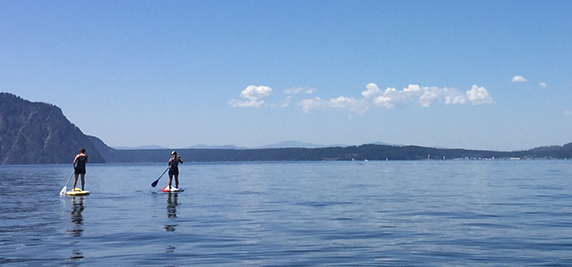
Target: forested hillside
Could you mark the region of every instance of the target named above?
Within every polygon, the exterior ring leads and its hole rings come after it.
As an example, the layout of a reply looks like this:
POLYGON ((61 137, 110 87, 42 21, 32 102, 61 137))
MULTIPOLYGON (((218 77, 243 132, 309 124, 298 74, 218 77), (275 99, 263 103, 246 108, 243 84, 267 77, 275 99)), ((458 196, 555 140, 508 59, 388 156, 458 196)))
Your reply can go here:
MULTIPOLYGON (((572 143, 562 146, 555 146, 547 148, 539 148, 523 151, 506 152, 458 149, 443 149, 415 146, 366 145, 341 147, 313 148, 289 148, 255 149, 177 149, 178 154, 186 161, 203 162, 265 161, 326 161, 375 160, 460 160, 523 159, 566 159, 572 158, 572 143)), ((167 162, 170 156, 171 150, 167 149, 154 149, 118 150, 110 148, 96 137, 90 137, 104 156, 107 162, 127 163, 140 162, 167 162)))

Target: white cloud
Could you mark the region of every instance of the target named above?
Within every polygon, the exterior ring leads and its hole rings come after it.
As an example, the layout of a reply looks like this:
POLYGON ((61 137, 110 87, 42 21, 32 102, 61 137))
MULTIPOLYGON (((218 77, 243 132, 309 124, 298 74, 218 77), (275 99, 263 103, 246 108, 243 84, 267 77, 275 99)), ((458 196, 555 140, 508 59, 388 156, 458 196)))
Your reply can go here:
POLYGON ((517 75, 512 78, 512 82, 525 82, 528 80, 525 78, 521 76, 517 75))
POLYGON ((343 96, 328 100, 323 100, 318 97, 311 99, 302 100, 299 105, 303 108, 304 112, 308 112, 312 110, 331 108, 338 108, 345 109, 360 115, 364 113, 372 106, 377 106, 389 108, 405 105, 409 103, 415 103, 423 107, 429 107, 435 103, 456 104, 478 104, 493 103, 493 100, 485 88, 474 85, 471 89, 464 93, 454 88, 422 87, 418 85, 411 84, 407 87, 401 90, 391 87, 381 90, 375 83, 370 83, 366 86, 366 90, 362 92, 363 99, 356 99, 343 96))
POLYGON ((234 107, 260 107, 265 103, 264 99, 272 95, 272 89, 267 86, 256 86, 252 85, 240 92, 240 97, 247 99, 245 100, 238 100, 234 99, 229 102, 230 105, 234 107))
POLYGON ((417 85, 410 84, 407 88, 404 88, 403 92, 417 92, 421 90, 421 89, 422 88, 417 85))
POLYGON ((438 100, 442 94, 442 90, 438 88, 434 87, 430 88, 427 88, 424 92, 419 98, 419 104, 424 107, 428 107, 434 102, 438 100))
POLYGON ((297 88, 292 88, 284 90, 284 93, 287 94, 312 94, 316 92, 316 90, 315 88, 299 87, 297 88))
POLYGON ((421 86, 412 84, 400 91, 394 88, 390 87, 383 91, 379 90, 375 84, 368 84, 368 89, 361 94, 367 99, 373 97, 373 103, 378 106, 383 106, 389 108, 406 104, 410 102, 415 102, 424 107, 428 107, 435 103, 456 104, 461 104, 470 103, 474 104, 493 103, 492 99, 485 88, 474 85, 472 89, 463 94, 462 92, 454 88, 422 87, 421 86))
POLYGON ((340 96, 340 97, 328 100, 324 100, 318 97, 312 99, 308 99, 302 100, 299 104, 302 108, 304 112, 308 112, 312 110, 315 110, 327 108, 338 108, 348 110, 359 115, 363 115, 367 109, 367 105, 364 105, 365 101, 361 100, 357 100, 353 98, 349 97, 340 96))
POLYGON ((493 103, 493 100, 489 95, 488 91, 483 87, 478 87, 477 85, 473 85, 471 90, 467 91, 466 94, 469 101, 474 104, 478 104, 493 103))
POLYGON ((234 99, 228 102, 233 107, 259 107, 263 105, 265 101, 261 100, 251 100, 243 101, 234 99))
POLYGON ((450 88, 444 88, 443 91, 443 95, 445 99, 445 104, 463 104, 467 102, 467 97, 458 90, 450 88))
POLYGON ((278 106, 284 108, 284 107, 288 107, 290 103, 291 99, 291 96, 287 96, 289 97, 285 97, 287 98, 279 102, 278 106))
POLYGON ((311 99, 307 99, 300 101, 299 105, 303 107, 301 108, 305 111, 303 112, 308 112, 312 110, 315 110, 323 108, 326 106, 325 103, 326 101, 321 99, 318 97, 311 99))
POLYGON ((421 105, 425 106, 430 105, 430 101, 434 98, 434 94, 431 92, 427 92, 422 88, 417 85, 410 84, 407 88, 405 88, 401 91, 395 88, 391 87, 386 88, 384 91, 379 90, 371 90, 371 88, 377 88, 377 86, 373 83, 369 85, 370 87, 367 92, 376 92, 375 96, 373 99, 373 103, 378 106, 383 106, 388 108, 392 108, 398 105, 402 105, 414 101, 418 101, 421 105))
MULTIPOLYGON (((301 106, 304 112, 308 112, 315 110, 332 108, 343 109, 355 114, 360 115, 364 114, 367 110, 375 106, 388 108, 392 108, 409 104, 415 104, 425 107, 429 107, 434 104, 443 103, 447 105, 474 104, 485 104, 494 102, 489 93, 484 87, 473 85, 471 89, 465 92, 459 90, 454 88, 423 87, 415 84, 411 84, 401 90, 391 87, 381 90, 375 83, 369 83, 361 94, 364 98, 358 99, 352 97, 340 96, 336 98, 328 99, 322 99, 318 97, 301 100, 297 106, 301 106)), ((314 93, 317 89, 309 88, 294 88, 283 90, 287 96, 284 100, 280 101, 275 104, 267 104, 264 99, 272 95, 272 88, 265 86, 250 86, 241 92, 240 96, 243 100, 232 99, 229 104, 234 107, 254 107, 269 106, 288 107, 294 94, 309 94, 314 93)))
POLYGON ((547 87, 547 84, 543 82, 540 82, 539 85, 540 87, 545 88, 547 87))
POLYGON ((251 85, 241 92, 240 96, 251 100, 257 100, 268 97, 272 94, 272 90, 270 87, 264 86, 257 86, 251 85))
POLYGON ((378 94, 381 92, 377 85, 373 83, 370 83, 366 85, 367 90, 363 92, 362 91, 362 96, 364 96, 364 98, 369 98, 378 94))

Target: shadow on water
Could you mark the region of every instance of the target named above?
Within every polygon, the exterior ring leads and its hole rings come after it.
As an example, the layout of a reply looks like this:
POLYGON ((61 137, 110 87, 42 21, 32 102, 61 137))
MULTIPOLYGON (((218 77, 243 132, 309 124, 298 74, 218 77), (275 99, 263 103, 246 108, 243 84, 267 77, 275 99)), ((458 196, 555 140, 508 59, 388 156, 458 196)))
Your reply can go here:
MULTIPOLYGON (((72 229, 68 230, 69 235, 74 238, 78 238, 82 236, 83 232, 83 224, 84 222, 82 213, 84 210, 84 197, 82 196, 77 197, 75 195, 72 199, 72 208, 70 214, 70 221, 72 224, 72 229)), ((83 253, 78 249, 72 249, 72 256, 68 259, 73 260, 78 260, 83 258, 83 253)), ((73 240, 75 241, 69 242, 75 246, 79 241, 73 240)))
MULTIPOLYGON (((167 208, 166 206, 167 212, 167 217, 173 219, 173 218, 177 218, 177 211, 176 209, 179 204, 178 201, 178 197, 177 193, 170 193, 169 191, 167 201, 167 208)), ((177 224, 168 224, 163 227, 167 231, 172 232, 176 230, 177 224)))

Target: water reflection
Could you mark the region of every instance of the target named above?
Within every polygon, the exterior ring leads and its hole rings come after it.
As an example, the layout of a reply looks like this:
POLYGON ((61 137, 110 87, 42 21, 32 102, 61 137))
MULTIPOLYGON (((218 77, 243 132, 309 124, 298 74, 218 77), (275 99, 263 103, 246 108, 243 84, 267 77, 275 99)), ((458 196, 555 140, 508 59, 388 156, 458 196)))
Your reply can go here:
POLYGON ((176 248, 177 247, 171 246, 173 245, 168 245, 165 252, 168 253, 174 253, 176 248))
MULTIPOLYGON (((170 193, 169 191, 167 201, 167 217, 170 218, 177 218, 177 213, 176 208, 179 204, 178 203, 178 195, 175 193, 170 193)), ((165 231, 175 231, 176 229, 177 224, 169 224, 164 226, 165 231)))
POLYGON ((71 230, 68 230, 70 236, 74 237, 78 237, 82 235, 83 231, 82 224, 83 226, 83 218, 82 213, 84 209, 83 200, 84 202, 84 197, 74 197, 76 196, 72 197, 72 208, 70 214, 70 222, 74 223, 73 224, 72 227, 73 226, 71 230))
MULTIPOLYGON (((72 222, 72 229, 68 230, 69 235, 72 237, 81 237, 83 233, 83 228, 82 226, 84 221, 83 218, 82 213, 84 210, 84 197, 82 196, 77 197, 73 195, 72 200, 72 208, 70 214, 70 222, 72 222)), ((83 253, 78 249, 72 249, 72 256, 68 259, 73 260, 83 259, 83 253)), ((79 241, 73 241, 70 243, 76 245, 79 241)))

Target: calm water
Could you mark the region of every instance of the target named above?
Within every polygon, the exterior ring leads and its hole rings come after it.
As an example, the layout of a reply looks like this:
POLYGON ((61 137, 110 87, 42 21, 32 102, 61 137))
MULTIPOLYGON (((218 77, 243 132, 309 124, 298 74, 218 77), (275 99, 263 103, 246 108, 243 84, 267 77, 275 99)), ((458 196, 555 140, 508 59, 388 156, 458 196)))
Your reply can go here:
POLYGON ((324 266, 572 266, 572 161, 463 161, 339 162, 188 164, 181 166, 181 186, 187 191, 177 194, 160 193, 159 188, 168 182, 164 176, 155 189, 149 185, 166 169, 165 164, 116 165, 88 165, 87 188, 93 194, 83 197, 62 197, 58 195, 71 173, 71 165, 0 166, 0 264, 6 266, 324 266))

